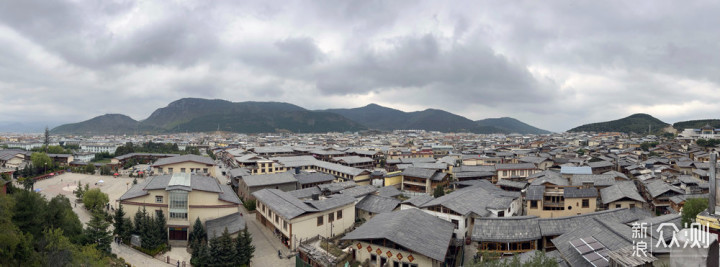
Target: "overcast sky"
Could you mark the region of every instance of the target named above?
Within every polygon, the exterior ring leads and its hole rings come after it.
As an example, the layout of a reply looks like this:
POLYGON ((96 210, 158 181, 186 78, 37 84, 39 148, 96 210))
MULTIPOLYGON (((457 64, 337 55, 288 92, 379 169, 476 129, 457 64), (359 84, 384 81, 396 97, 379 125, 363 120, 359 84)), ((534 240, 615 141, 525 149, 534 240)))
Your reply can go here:
POLYGON ((282 101, 313 109, 361 107, 371 102, 407 111, 439 108, 476 120, 491 117, 511 116, 541 128, 560 132, 584 123, 615 119, 639 112, 648 113, 670 123, 688 119, 718 118, 720 110, 720 1, 476 1, 287 1, 72 1, 24 0, 0 2, 0 121, 43 121, 76 122, 107 113, 122 113, 140 120, 172 101, 185 97, 217 98, 233 101, 282 101))

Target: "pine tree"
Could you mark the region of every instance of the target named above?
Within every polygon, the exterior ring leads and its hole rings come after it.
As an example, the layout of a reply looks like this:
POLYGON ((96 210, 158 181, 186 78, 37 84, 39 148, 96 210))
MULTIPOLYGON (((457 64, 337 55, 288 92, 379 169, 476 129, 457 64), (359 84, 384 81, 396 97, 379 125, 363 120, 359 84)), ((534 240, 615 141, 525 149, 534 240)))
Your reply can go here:
POLYGON ((156 217, 154 221, 155 229, 155 237, 156 241, 155 248, 163 244, 168 244, 167 222, 163 212, 158 212, 156 217))
POLYGON ((202 242, 203 241, 207 241, 206 235, 207 235, 205 230, 198 216, 193 226, 192 232, 190 233, 189 242, 192 244, 193 241, 197 241, 198 244, 202 242))
POLYGON ((114 215, 114 228, 113 233, 125 239, 125 238, 127 234, 129 225, 125 225, 126 220, 124 219, 125 214, 122 203, 120 204, 114 215))
POLYGON ((219 240, 216 236, 208 241, 209 245, 208 246, 208 252, 210 256, 210 257, 209 261, 204 262, 210 265, 216 265, 220 263, 219 260, 219 253, 220 255, 222 249, 220 247, 219 240))
POLYGON ((91 220, 87 223, 86 234, 88 239, 92 244, 96 244, 96 248, 101 251, 105 252, 110 253, 110 245, 112 241, 112 237, 108 228, 110 224, 105 219, 105 214, 102 212, 93 212, 91 220))
POLYGON ((48 149, 50 144, 50 132, 48 127, 46 125, 44 136, 44 149, 47 154, 48 150, 47 152, 48 149))
POLYGON ((202 266, 208 266, 213 265, 213 262, 209 247, 207 243, 203 242, 200 246, 197 259, 197 264, 193 263, 193 265, 202 266))
POLYGON ((254 245, 252 243, 252 236, 248 231, 246 227, 242 232, 239 233, 236 243, 237 259, 236 265, 244 265, 249 266, 250 261, 252 260, 255 249, 254 245))
POLYGON ((216 249, 214 257, 217 265, 224 266, 234 266, 237 256, 237 252, 232 238, 228 232, 227 228, 225 228, 222 235, 216 238, 216 249))
POLYGON ((140 234, 143 230, 142 223, 144 215, 145 209, 143 208, 142 210, 138 209, 138 210, 134 216, 134 223, 133 230, 134 234, 140 235, 140 234))

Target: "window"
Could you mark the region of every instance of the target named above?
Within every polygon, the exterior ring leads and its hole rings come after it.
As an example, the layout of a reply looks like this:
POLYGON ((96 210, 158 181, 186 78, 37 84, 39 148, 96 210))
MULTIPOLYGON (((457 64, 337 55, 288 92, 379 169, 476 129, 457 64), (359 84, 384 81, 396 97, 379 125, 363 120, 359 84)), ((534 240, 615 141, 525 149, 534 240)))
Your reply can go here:
POLYGON ((208 168, 203 168, 203 172, 205 173, 208 173, 208 168))
POLYGON ((157 167, 158 173, 162 173, 163 172, 163 168, 162 167, 158 167, 158 169, 157 167))
POLYGON ((168 173, 172 174, 173 172, 173 168, 168 168, 168 173))
POLYGON ((630 204, 629 207, 631 208, 635 208, 635 204, 630 204))
POLYGON ((276 215, 275 218, 275 223, 278 224, 279 224, 279 216, 276 215))
POLYGON ((343 216, 342 211, 343 210, 339 210, 338 212, 337 210, 337 219, 342 219, 343 216))
POLYGON ((334 220, 334 213, 330 213, 329 215, 328 213, 328 222, 333 222, 334 220))
POLYGON ((186 168, 181 168, 180 171, 181 173, 185 173, 186 172, 186 168))
POLYGON ((616 203, 615 208, 619 208, 617 209, 621 208, 621 204, 617 204, 616 203))
POLYGON ((589 199, 583 199, 582 202, 582 207, 585 208, 589 208, 590 204, 589 206, 589 199))
POLYGON ((568 208, 568 210, 572 210, 572 206, 568 206, 567 210, 568 208))
POLYGON ((536 200, 531 200, 530 205, 531 208, 538 208, 538 204, 536 200))
POLYGON ((504 217, 504 211, 499 211, 498 213, 498 217, 504 217))
POLYGON ((188 208, 187 210, 188 198, 188 192, 180 190, 173 190, 169 192, 169 206, 170 218, 179 219, 187 219, 187 214, 188 208))
POLYGON ((163 196, 156 196, 156 203, 163 203, 163 196))
POLYGON ((318 218, 317 216, 317 226, 322 226, 323 224, 323 216, 319 216, 318 218))
POLYGON ((452 219, 451 222, 455 225, 454 228, 454 229, 458 229, 459 227, 459 221, 454 219, 452 219))
POLYGON ((288 221, 283 221, 283 229, 286 230, 287 230, 288 225, 287 222, 288 221))

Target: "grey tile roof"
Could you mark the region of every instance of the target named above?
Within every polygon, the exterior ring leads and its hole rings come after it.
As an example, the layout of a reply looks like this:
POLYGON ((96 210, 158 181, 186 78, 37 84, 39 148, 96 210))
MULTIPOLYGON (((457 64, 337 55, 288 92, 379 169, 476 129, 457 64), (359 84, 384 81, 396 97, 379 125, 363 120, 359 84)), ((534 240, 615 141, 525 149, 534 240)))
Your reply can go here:
POLYGON ((397 196, 402 195, 402 192, 395 187, 393 186, 384 186, 386 187, 382 187, 377 190, 377 194, 380 196, 389 197, 393 197, 397 196))
POLYGON ((407 176, 426 179, 429 179, 433 177, 437 171, 437 170, 421 168, 412 167, 408 167, 401 173, 403 176, 407 176))
POLYGON ((429 169, 440 170, 448 168, 448 165, 445 163, 422 163, 416 162, 411 165, 412 167, 429 169))
POLYGON ((419 207, 428 202, 434 199, 434 197, 430 195, 427 195, 424 194, 420 195, 414 196, 407 200, 402 203, 405 204, 409 204, 416 207, 419 207))
POLYGON ((527 190, 526 193, 526 200, 542 200, 544 195, 545 187, 544 185, 530 185, 527 190))
POLYGON ((236 168, 229 170, 229 173, 230 177, 234 178, 235 177, 242 177, 251 175, 249 170, 245 168, 236 168))
POLYGON ((513 170, 532 169, 536 169, 535 165, 531 163, 518 163, 516 164, 496 164, 495 166, 496 170, 513 170))
POLYGON ((345 206, 350 204, 354 204, 356 199, 354 197, 347 195, 340 194, 338 195, 334 195, 330 197, 324 199, 316 200, 309 200, 304 202, 318 211, 323 211, 345 206))
POLYGON ((613 202, 624 199, 628 199, 637 201, 642 202, 646 202, 639 193, 637 188, 633 181, 624 181, 626 182, 621 182, 609 187, 600 190, 601 197, 603 204, 607 204, 613 202))
POLYGON ((589 162, 588 165, 589 166, 592 168, 597 168, 610 167, 614 166, 613 163, 606 161, 598 161, 594 162, 589 162))
POLYGON ((253 196, 259 201, 263 203, 280 216, 287 220, 290 220, 303 214, 317 211, 317 209, 310 206, 286 192, 275 189, 264 189, 252 193, 253 196))
POLYGON ((351 156, 347 156, 345 157, 333 157, 333 161, 337 162, 342 161, 348 164, 370 163, 371 163, 375 160, 369 157, 351 156))
POLYGON ((627 180, 629 180, 629 178, 624 174, 623 173, 612 170, 613 171, 609 171, 602 174, 607 175, 611 175, 616 178, 621 178, 627 180))
POLYGON ((290 191, 287 192, 298 199, 311 198, 313 194, 315 194, 320 195, 321 193, 320 189, 318 187, 314 186, 315 187, 312 187, 290 191))
POLYGON ((206 221, 206 228, 207 238, 210 239, 219 236, 224 232, 225 228, 227 228, 229 233, 233 234, 243 230, 246 228, 246 222, 242 215, 238 212, 224 216, 206 221))
POLYGON ((475 166, 465 165, 454 168, 453 172, 454 171, 457 175, 457 173, 466 172, 495 172, 496 170, 495 166, 493 165, 481 165, 475 166))
POLYGON ((172 174, 158 176, 154 176, 147 178, 143 181, 132 187, 118 199, 121 200, 125 200, 147 195, 149 190, 177 190, 175 189, 190 191, 195 190, 209 192, 218 193, 219 199, 237 204, 241 203, 235 192, 228 186, 219 183, 215 178, 201 175, 193 175, 181 173, 175 174, 176 175, 190 175, 190 187, 182 185, 170 185, 173 176, 172 174))
POLYGON ((491 177, 495 175, 495 173, 491 172, 485 172, 479 171, 481 172, 463 172, 457 173, 457 172, 454 174, 456 178, 460 179, 461 178, 484 178, 491 177))
POLYGON ((297 180, 294 175, 290 172, 283 172, 281 173, 265 174, 245 176, 242 179, 247 186, 250 187, 265 186, 283 184, 297 183, 297 180))
POLYGON ((300 185, 307 184, 315 183, 328 182, 335 180, 335 177, 332 175, 318 172, 315 172, 311 173, 306 173, 296 174, 294 175, 300 185))
POLYGON ((512 187, 512 188, 523 189, 528 185, 528 183, 524 181, 513 181, 506 179, 501 179, 495 183, 499 186, 512 187))
POLYGON ((526 157, 522 157, 518 158, 518 161, 523 162, 531 163, 535 164, 539 164, 545 161, 548 161, 548 159, 544 157, 528 156, 524 156, 526 157))
POLYGON ((472 241, 489 242, 520 242, 541 239, 542 235, 541 236, 540 228, 537 222, 537 217, 533 216, 519 216, 517 217, 485 218, 479 218, 475 220, 472 236, 472 241))
POLYGON ((338 183, 321 184, 317 186, 322 192, 337 193, 344 189, 351 188, 356 186, 356 183, 353 181, 347 181, 338 183))
POLYGON ((353 231, 344 236, 342 240, 362 240, 385 239, 389 240, 414 252, 442 262, 443 262, 452 238, 452 233, 454 229, 454 224, 445 220, 436 217, 417 209, 410 209, 389 213, 379 214, 353 231))
POLYGON ((661 180, 654 179, 652 180, 648 180, 643 183, 647 191, 653 199, 669 191, 673 191, 677 194, 683 194, 686 192, 678 187, 672 186, 661 180))
POLYGON ((572 185, 576 186, 580 186, 587 183, 591 183, 595 186, 610 186, 616 183, 615 177, 611 175, 599 174, 598 175, 594 174, 576 174, 571 177, 572 185))
POLYGON ((519 198, 519 193, 515 194, 509 194, 491 184, 492 188, 479 185, 463 188, 450 193, 430 201, 420 206, 423 208, 439 205, 454 211, 462 215, 467 215, 471 212, 483 217, 491 215, 489 209, 498 210, 506 210, 515 199, 519 198))
POLYGON ((592 171, 591 167, 587 166, 578 167, 568 166, 561 166, 561 174, 569 174, 573 175, 580 174, 592 174, 592 171))
POLYGON ((340 193, 346 195, 353 196, 351 197, 358 198, 375 192, 378 190, 377 187, 370 185, 363 185, 361 186, 357 186, 346 189, 341 190, 340 193))
POLYGON ((615 209, 573 216, 553 218, 547 218, 537 219, 543 236, 553 236, 562 234, 571 229, 582 226, 590 219, 597 218, 606 221, 615 221, 621 223, 627 223, 650 217, 652 216, 649 211, 641 208, 625 208, 621 209, 615 209))
POLYGON ((679 181, 685 184, 691 185, 692 184, 699 184, 708 183, 704 181, 696 178, 692 176, 686 175, 682 175, 678 177, 678 179, 679 181))
POLYGON ((128 153, 130 154, 126 154, 115 157, 115 159, 122 160, 130 158, 136 156, 146 156, 161 157, 166 156, 164 157, 169 157, 180 156, 180 154, 172 154, 154 153, 128 153))
POLYGON ((563 194, 564 198, 595 198, 598 196, 598 192, 596 188, 592 187, 586 188, 564 187, 563 194))
POLYGON ((211 158, 202 156, 194 155, 184 155, 178 156, 158 159, 152 166, 161 166, 178 163, 190 161, 208 165, 215 165, 215 162, 211 158))
POLYGON ((708 198, 708 194, 685 194, 681 195, 677 195, 670 198, 669 200, 674 203, 679 204, 688 199, 697 198, 708 198))
POLYGON ((230 186, 226 185, 220 185, 220 187, 222 191, 223 192, 219 194, 219 199, 237 204, 242 204, 242 203, 237 194, 230 186))
POLYGON ((374 195, 368 195, 356 204, 356 208, 362 210, 369 212, 376 213, 374 214, 392 212, 402 202, 399 200, 394 198, 378 196, 374 195))
MULTIPOLYGON (((637 221, 638 224, 645 223, 649 227, 648 232, 651 236, 655 237, 656 239, 661 237, 659 231, 656 231, 662 223, 672 223, 676 225, 679 229, 683 229, 682 222, 682 218, 681 214, 668 214, 655 217, 651 217, 643 219, 637 221)), ((671 231, 663 231, 662 236, 663 240, 669 240, 672 238, 673 232, 671 231)), ((632 227, 631 223, 626 224, 632 227)))

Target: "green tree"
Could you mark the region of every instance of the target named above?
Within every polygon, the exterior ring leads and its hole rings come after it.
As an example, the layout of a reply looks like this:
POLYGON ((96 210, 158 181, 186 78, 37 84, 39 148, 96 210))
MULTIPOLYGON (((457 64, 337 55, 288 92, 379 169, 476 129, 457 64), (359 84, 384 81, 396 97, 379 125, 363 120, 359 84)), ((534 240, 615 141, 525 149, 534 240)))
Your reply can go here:
POLYGON ((13 195, 15 203, 13 217, 13 221, 23 232, 28 233, 35 237, 40 237, 42 233, 44 222, 45 224, 45 215, 47 208, 47 202, 42 195, 36 192, 27 191, 21 190, 13 195))
POLYGON ((212 261, 212 256, 208 245, 207 242, 204 242, 200 244, 198 249, 197 256, 193 258, 191 258, 191 264, 194 266, 208 266, 212 265, 213 259, 212 261))
POLYGON ((73 259, 73 253, 76 248, 65 235, 61 229, 51 228, 46 228, 43 232, 43 240, 44 242, 42 250, 43 266, 69 266, 73 259))
POLYGON ((95 173, 95 169, 96 169, 94 164, 92 163, 87 163, 87 165, 86 165, 84 170, 86 174, 87 173, 89 174, 93 174, 95 173))
MULTIPOLYGON (((197 242, 197 244, 199 244, 206 240, 206 232, 199 218, 200 217, 197 217, 195 222, 194 223, 192 231, 189 236, 189 241, 192 246, 193 242, 197 242)), ((194 250, 197 248, 191 248, 194 250)))
POLYGON ((85 234, 88 240, 91 244, 95 244, 97 249, 106 253, 110 253, 110 245, 112 241, 112 237, 110 232, 108 228, 110 224, 105 217, 105 213, 101 211, 97 211, 92 213, 92 219, 87 223, 86 234, 85 234))
POLYGON ((441 185, 437 186, 436 187, 434 190, 433 195, 436 198, 440 197, 444 195, 445 195, 444 187, 441 185))
POLYGON ((121 237, 123 240, 127 240, 130 235, 130 229, 131 225, 127 224, 127 218, 125 218, 125 214, 122 203, 120 204, 118 208, 117 210, 116 208, 113 218, 114 218, 114 222, 113 227, 114 225, 113 233, 121 237))
POLYGON ((50 200, 48 204, 47 211, 45 215, 45 222, 44 226, 51 228, 56 228, 60 230, 74 243, 79 243, 82 238, 83 231, 83 226, 77 215, 73 210, 69 199, 63 195, 58 195, 50 200))
POLYGON ((112 175, 112 171, 109 165, 103 165, 100 169, 100 174, 103 175, 112 175))
POLYGON ((78 183, 77 187, 73 192, 78 199, 82 199, 83 196, 85 192, 82 185, 80 181, 78 181, 78 183))
POLYGON ((30 191, 34 190, 34 186, 35 180, 31 177, 23 177, 25 178, 21 178, 20 182, 22 183, 23 187, 25 190, 30 191))
POLYGON ((248 232, 247 227, 239 233, 236 242, 235 248, 237 252, 237 258, 236 265, 242 266, 243 265, 248 266, 253 257, 255 249, 254 245, 252 243, 252 235, 248 232))
POLYGON ((243 201, 243 205, 248 211, 252 211, 256 210, 256 200, 252 199, 250 200, 243 201))
POLYGON ((92 212, 97 211, 101 211, 109 201, 108 194, 104 193, 98 188, 94 188, 89 190, 84 193, 83 198, 83 202, 86 208, 87 209, 92 212))
POLYGON ((35 170, 39 173, 43 173, 47 170, 51 170, 55 167, 53 167, 53 163, 52 161, 46 153, 38 152, 33 152, 31 155, 31 159, 32 165, 37 169, 35 170))
POLYGON ((681 215, 682 219, 682 225, 689 225, 694 222, 698 214, 704 210, 706 210, 708 206, 708 198, 692 198, 686 200, 684 206, 682 207, 682 211, 681 215))
POLYGON ((234 266, 237 256, 237 252, 232 238, 228 232, 226 227, 223 232, 220 236, 214 238, 210 242, 210 251, 215 265, 220 266, 234 266))
POLYGON ((32 257, 33 259, 34 251, 32 245, 32 236, 29 234, 24 234, 18 226, 13 221, 15 206, 15 200, 11 196, 5 195, 0 195, 0 230, 0 257, 0 266, 21 266, 28 262, 32 257))
POLYGON ((50 143, 50 132, 48 127, 46 126, 44 134, 44 147, 47 149, 49 147, 50 143))

